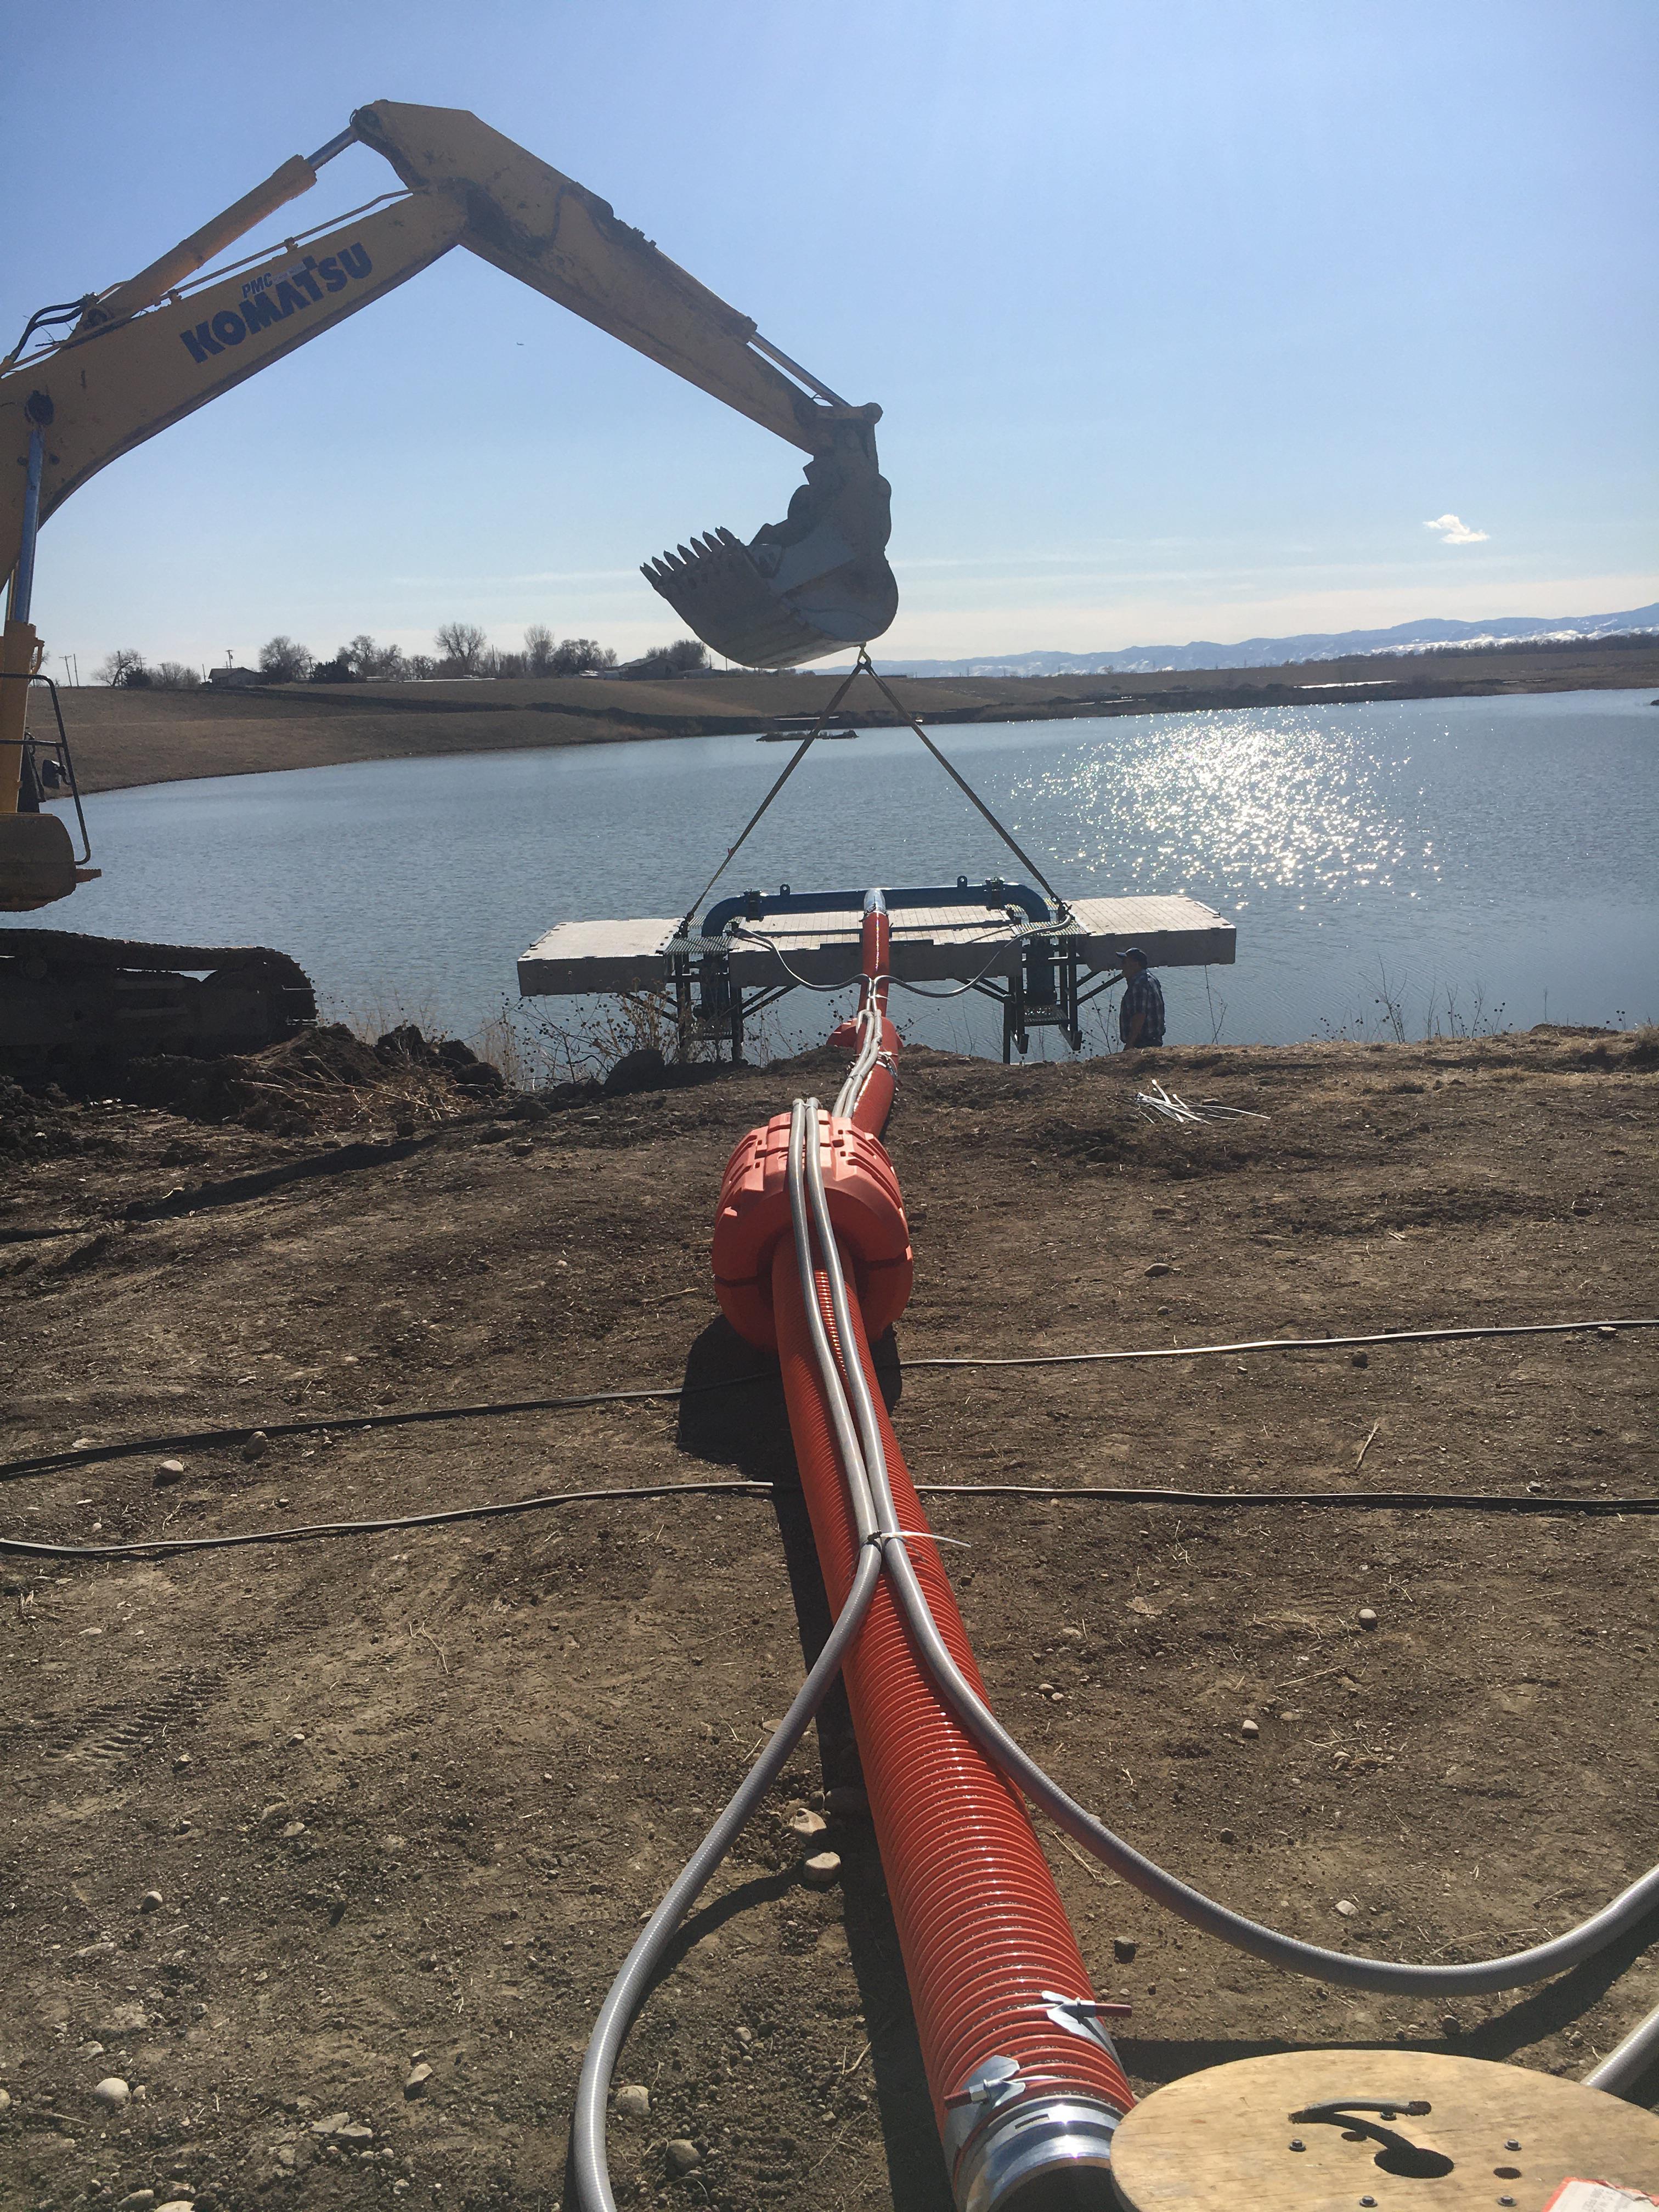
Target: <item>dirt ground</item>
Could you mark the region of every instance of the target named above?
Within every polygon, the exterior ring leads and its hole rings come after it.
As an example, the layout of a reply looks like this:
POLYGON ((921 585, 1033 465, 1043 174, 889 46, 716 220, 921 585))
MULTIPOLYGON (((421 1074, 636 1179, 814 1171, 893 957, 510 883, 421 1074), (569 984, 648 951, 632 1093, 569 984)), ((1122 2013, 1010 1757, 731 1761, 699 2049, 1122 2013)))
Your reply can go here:
MULTIPOLYGON (((445 683, 281 686, 251 692, 65 690, 59 695, 83 793, 180 779, 264 772, 341 763, 761 731, 770 717, 811 714, 828 703, 840 679, 821 673, 734 672, 658 681, 541 678, 445 683)), ((1659 686, 1659 646, 1641 638, 1564 646, 1351 659, 1274 668, 1028 678, 891 678, 904 708, 937 723, 999 722, 1283 704, 1330 705, 1336 685, 1344 702, 1659 686)), ((848 698, 854 719, 866 727, 896 720, 866 678, 848 698)), ((31 715, 37 735, 53 728, 46 697, 37 692, 31 715)))
MULTIPOLYGON (((420 1531, 117 1563, 3 1559, 0 2203, 322 2207, 560 2205, 574 2083, 593 2013, 638 1926, 787 1702, 823 1613, 775 1390, 363 1431, 351 1417, 748 1370, 714 1316, 707 1243, 722 1164, 743 1131, 842 1066, 826 1054, 666 1091, 472 1103, 438 1127, 352 1126, 353 1146, 129 1105, 9 1100, 0 1113, 0 1275, 9 1378, 0 1451, 25 1455, 337 1415, 326 1434, 146 1449, 7 1484, 1 1523, 15 1536, 91 1544, 428 1510, 555 1490, 760 1476, 778 1490, 562 1508, 420 1531), (125 2108, 106 2113, 90 2093, 108 2075, 131 2085, 125 2108)), ((1521 1948, 1580 1919, 1659 1857, 1659 1704, 1653 1656, 1659 1519, 1108 1504, 1066 1498, 1081 1483, 1652 1495, 1657 1340, 1622 1333, 1073 1369, 905 1372, 895 1417, 918 1481, 1029 1483, 1037 1497, 929 1501, 997 1706, 1066 1784, 1142 1848, 1234 1905, 1322 1943, 1429 1960, 1521 1948)), ((899 1359, 1659 1313, 1659 1054, 1653 1040, 1554 1031, 1462 1044, 1167 1052, 1164 1081, 1266 1115, 1191 1131, 1137 1119, 1127 1061, 1015 1069, 915 1053, 890 1134, 918 1258, 899 1359)), ((806 1887, 790 1814, 858 1774, 844 1720, 830 1714, 710 1892, 631 2039, 618 2079, 649 2088, 649 2114, 612 2127, 622 2203, 944 2209, 948 2201, 877 1854, 857 1817, 830 1819, 840 1882, 806 1887), (672 2180, 667 2141, 692 2141, 700 2163, 672 2180)), ((1139 2090, 1227 2058, 1307 2045, 1407 2044, 1579 2075, 1659 2001, 1656 1925, 1541 1990, 1443 2008, 1291 1980, 1176 1924, 1042 1832, 1101 1993, 1133 2002, 1121 2048, 1139 2090)))

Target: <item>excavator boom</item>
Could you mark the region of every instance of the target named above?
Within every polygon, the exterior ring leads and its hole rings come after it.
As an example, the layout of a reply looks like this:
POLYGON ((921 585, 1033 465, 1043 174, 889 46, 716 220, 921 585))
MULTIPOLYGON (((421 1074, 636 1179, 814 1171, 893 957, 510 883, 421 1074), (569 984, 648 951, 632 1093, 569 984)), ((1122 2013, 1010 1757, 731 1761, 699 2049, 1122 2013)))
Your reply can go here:
MULTIPOLYGON (((463 112, 380 101, 356 112, 348 128, 309 157, 297 156, 131 279, 37 313, 0 367, 0 579, 10 579, 6 621, 0 633, 0 911, 27 912, 60 899, 93 876, 58 816, 42 809, 40 773, 53 743, 29 735, 27 708, 44 654, 30 618, 37 530, 72 491, 114 459, 392 290, 459 244, 805 451, 810 460, 787 518, 744 544, 724 529, 649 564, 646 576, 701 636, 728 657, 753 665, 793 665, 880 635, 896 611, 896 588, 884 554, 890 526, 889 489, 878 472, 872 432, 880 408, 848 406, 588 190, 463 112), (215 272, 207 264, 316 183, 318 170, 355 142, 374 148, 391 164, 404 188, 215 272)), ((119 1036, 139 1034, 109 1009, 171 1007, 167 1036, 199 1052, 245 1047, 262 1023, 276 1036, 305 1016, 309 991, 281 954, 67 939, 74 990, 58 975, 47 932, 0 941, 0 1042, 27 1032, 40 1065, 85 1056, 88 1039, 120 1056, 119 1036), (159 970, 203 971, 200 985, 159 970)), ((66 739, 55 747, 75 795, 66 739)))
POLYGON ((592 193, 465 112, 383 102, 356 110, 349 130, 308 160, 298 157, 137 276, 82 303, 72 334, 0 365, 0 576, 12 574, 23 550, 30 420, 46 426, 36 520, 44 522, 70 492, 112 460, 414 276, 458 243, 590 321, 814 457, 788 523, 759 534, 748 562, 732 562, 730 532, 697 589, 676 588, 675 577, 697 557, 684 548, 649 579, 720 651, 757 665, 809 659, 881 633, 897 604, 884 553, 891 520, 872 442, 878 407, 850 407, 759 337, 756 325, 696 281, 592 193), (204 262, 314 182, 318 167, 356 139, 381 153, 406 186, 327 230, 305 234, 217 278, 197 275, 204 262), (755 625, 757 604, 782 618, 765 651, 740 649, 755 625), (848 610, 859 570, 868 574, 867 605, 848 610), (816 629, 814 590, 820 581, 830 627, 816 629), (781 563, 775 541, 787 533, 793 557, 781 563))

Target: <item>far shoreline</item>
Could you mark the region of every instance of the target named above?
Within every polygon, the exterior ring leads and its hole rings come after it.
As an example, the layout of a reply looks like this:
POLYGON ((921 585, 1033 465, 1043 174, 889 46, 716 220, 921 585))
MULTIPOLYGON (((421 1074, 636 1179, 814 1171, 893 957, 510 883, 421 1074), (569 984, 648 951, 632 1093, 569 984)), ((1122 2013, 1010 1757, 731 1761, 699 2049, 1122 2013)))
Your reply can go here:
MULTIPOLYGON (((779 718, 813 714, 829 702, 841 678, 823 674, 738 672, 641 681, 579 678, 403 684, 299 685, 186 691, 67 690, 59 692, 82 795, 157 784, 380 760, 451 757, 689 737, 758 735, 779 718)), ((1281 667, 1094 677, 886 679, 902 705, 931 726, 1047 722, 1228 710, 1542 694, 1607 689, 1659 690, 1659 639, 1503 648, 1295 664, 1281 667)), ((887 702, 866 684, 845 720, 871 729, 899 724, 887 702)), ((43 736, 51 726, 50 708, 38 692, 33 726, 43 736)))

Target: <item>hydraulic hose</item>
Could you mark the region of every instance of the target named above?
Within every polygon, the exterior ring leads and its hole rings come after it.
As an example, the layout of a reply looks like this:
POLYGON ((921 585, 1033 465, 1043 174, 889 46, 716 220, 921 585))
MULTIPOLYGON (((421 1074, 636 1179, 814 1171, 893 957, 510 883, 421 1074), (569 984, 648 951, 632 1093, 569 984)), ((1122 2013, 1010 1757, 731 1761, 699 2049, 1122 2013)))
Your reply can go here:
MULTIPOLYGON (((1046 1859, 1016 1791, 951 1713, 915 1650, 890 1581, 878 1593, 842 1668, 933 2100, 958 2204, 969 2212, 1109 2164, 1111 2134, 1133 2099, 1046 1859)), ((821 1259, 816 1263, 805 1243, 808 1177, 823 1192, 818 1104, 810 1099, 792 1115, 789 1175, 794 1265, 778 1249, 770 1283, 783 1385, 801 1483, 831 1604, 837 1602, 873 1540, 890 1567, 917 1540, 927 1546, 915 1572, 927 1585, 928 1618, 950 1642, 959 1670, 974 1667, 965 1631, 895 1444, 886 1458, 870 1534, 861 1536, 850 1502, 870 1482, 870 1439, 854 1431, 860 1478, 851 1485, 845 1378, 855 1373, 867 1399, 874 1371, 858 1300, 840 1265, 826 1197, 814 1223, 821 1259), (896 1505, 891 1467, 896 1462, 901 1486, 896 1505)))
MULTIPOLYGON (((999 1723, 955 1658, 931 1611, 926 1590, 902 1540, 887 1540, 883 1551, 908 1629, 945 1700, 963 1725, 1007 1776, 1065 1832, 1130 1885, 1197 1928, 1273 1966, 1331 1984, 1426 1996, 1486 1993, 1525 1986, 1573 1967, 1600 1951, 1659 1905, 1659 1866, 1651 1869, 1586 1922, 1547 1942, 1504 1958, 1440 1966, 1372 1960, 1313 1945, 1260 1924, 1208 1898, 1139 1853, 1081 1807, 1033 1760, 999 1723)), ((853 1358, 845 1370, 870 1486, 884 1528, 897 1529, 888 1451, 902 1468, 896 1438, 865 1372, 865 1359, 853 1358)), ((857 1343, 848 1288, 829 1226, 817 1148, 808 1147, 805 1187, 823 1250, 833 1311, 844 1341, 857 1343)))
MULTIPOLYGON (((877 1396, 866 1334, 838 1250, 824 1185, 816 1102, 798 1101, 790 1118, 787 1175, 793 1267, 775 1266, 773 1290, 793 1427, 800 1407, 803 1482, 827 1566, 838 1557, 846 1592, 830 1636, 785 1719, 635 1942, 599 2013, 580 2074, 573 2135, 573 2177, 580 2212, 617 2212, 605 2164, 606 2105, 610 2079, 629 2028, 686 1912, 793 1752, 844 1661, 853 1693, 854 1640, 880 1625, 890 1652, 896 1632, 927 1718, 957 1722, 989 1764, 978 1772, 1016 1813, 1004 1776, 1123 1879, 1189 1923, 1269 1963, 1330 1984, 1431 1994, 1498 1990, 1540 1980, 1591 1956, 1659 1902, 1657 1868, 1576 1930, 1510 1959, 1435 1968, 1357 1958, 1291 1939, 1233 1912, 1157 1866, 1093 1818, 1036 1765, 990 1713, 978 1685, 959 1617, 930 1550, 928 1573, 912 1563, 908 1546, 930 1540, 894 1433, 877 1396)), ((1079 2063, 1121 2072, 1092 2002, 1067 1996, 1059 1972, 1036 2018, 1011 2007, 1005 1973, 994 2041, 1010 2042, 1009 2028, 1042 2037, 1041 2021, 1069 2037, 1059 2081, 1005 2049, 980 2060, 960 2093, 935 2097, 963 2212, 988 2212, 1034 2181, 1042 2191, 1044 2157, 1058 2151, 1054 2178, 1109 2163, 1110 2130, 1130 2096, 1112 2083, 1112 2103, 1065 2094, 1079 2063)), ((884 1759, 869 1731, 860 1729, 884 1864, 896 1810, 913 1798, 914 1736, 906 1731, 902 1759, 884 1759)), ((1659 2013, 1653 2014, 1587 2080, 1619 2094, 1659 2055, 1659 2013)), ((953 1891, 948 1875, 941 1889, 945 1981, 974 1970, 972 1945, 951 1944, 953 1891)), ((945 1984, 917 1975, 906 1947, 920 2015, 945 1984)), ((952 2057, 938 2035, 926 2039, 930 2081, 952 2057)), ((1061 1913, 1058 1948, 1070 1948, 1084 1992, 1087 1978, 1061 1913)), ((942 2035, 953 2027, 948 1987, 942 2035)), ((921 1917, 941 1899, 922 1895, 921 1917)), ((908 1899, 900 1940, 913 1923, 908 1899)))

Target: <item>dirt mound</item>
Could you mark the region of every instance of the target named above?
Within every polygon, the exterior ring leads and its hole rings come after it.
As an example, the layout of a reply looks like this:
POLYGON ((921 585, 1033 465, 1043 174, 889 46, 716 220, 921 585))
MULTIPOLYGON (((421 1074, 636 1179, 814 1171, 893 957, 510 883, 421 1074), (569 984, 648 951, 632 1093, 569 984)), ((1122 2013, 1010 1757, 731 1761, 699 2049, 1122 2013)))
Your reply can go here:
POLYGON ((80 1138, 67 1115, 68 1102, 54 1085, 43 1093, 33 1093, 9 1078, 0 1073, 0 1159, 55 1158, 79 1148, 80 1138))
POLYGON ((370 1045, 341 1024, 313 1026, 258 1054, 205 1061, 171 1054, 135 1061, 123 1073, 122 1094, 138 1103, 170 1109, 197 1121, 238 1124, 250 1129, 292 1135, 368 1125, 387 1125, 406 1133, 449 1118, 501 1094, 507 1086, 500 1073, 458 1039, 431 1040, 412 1024, 392 1030, 370 1045))

